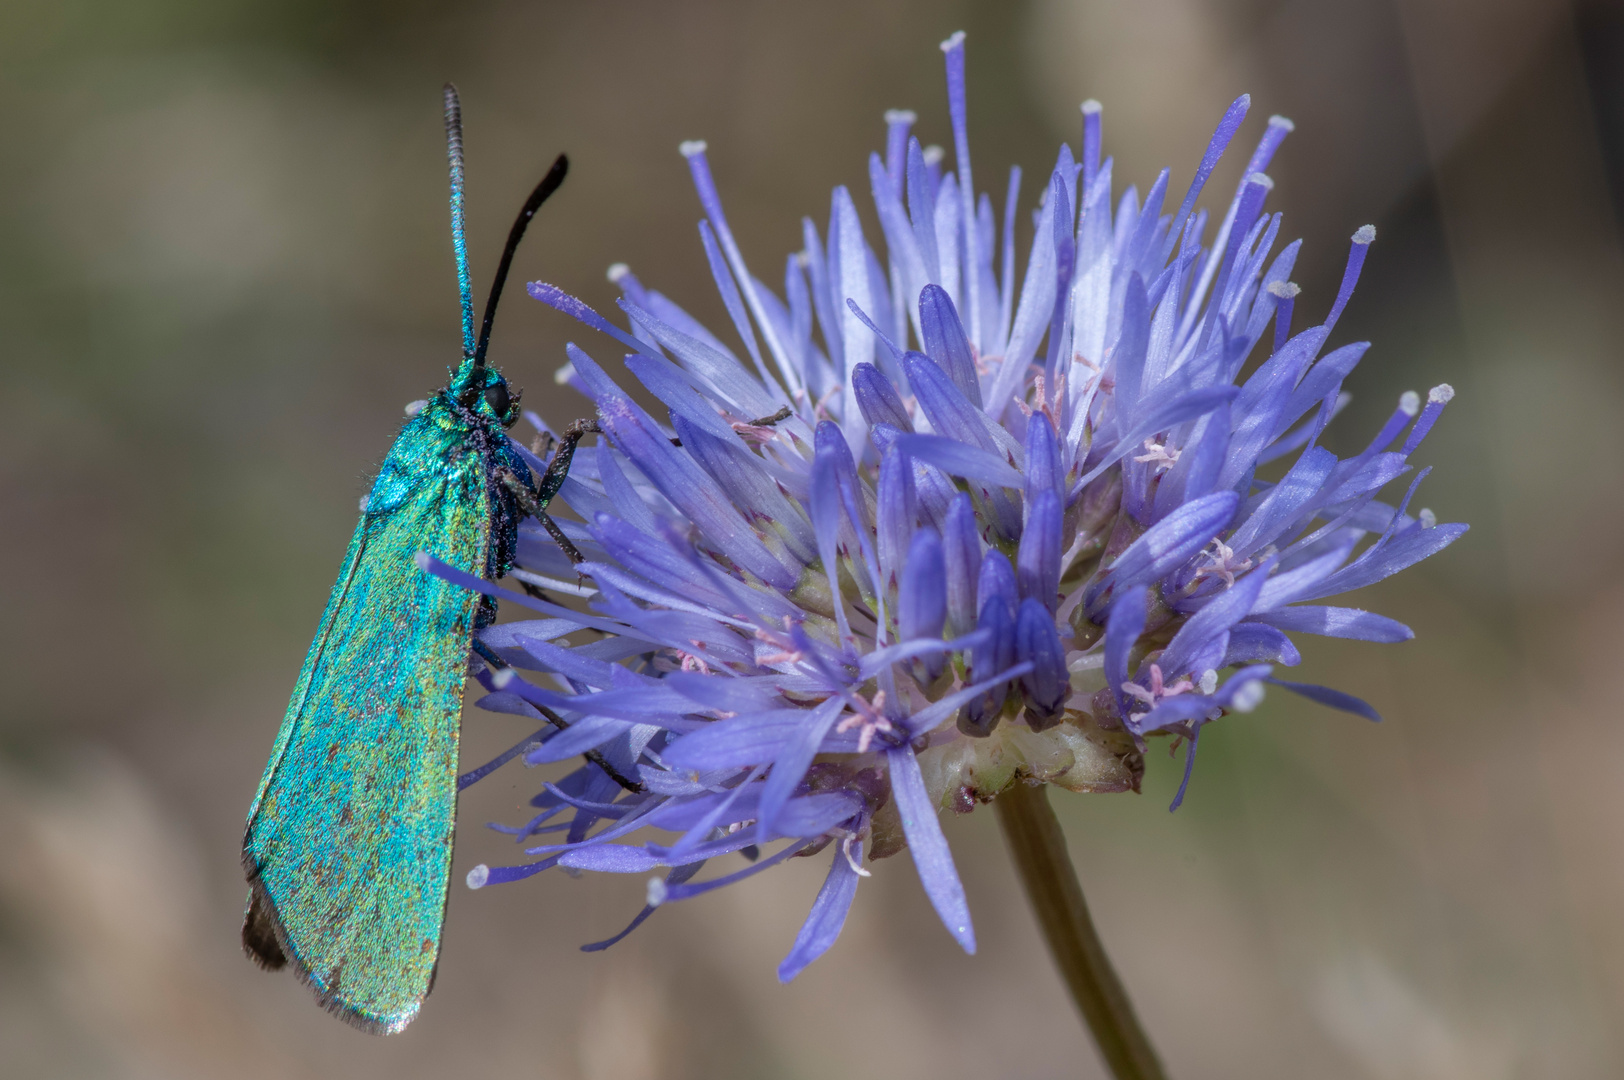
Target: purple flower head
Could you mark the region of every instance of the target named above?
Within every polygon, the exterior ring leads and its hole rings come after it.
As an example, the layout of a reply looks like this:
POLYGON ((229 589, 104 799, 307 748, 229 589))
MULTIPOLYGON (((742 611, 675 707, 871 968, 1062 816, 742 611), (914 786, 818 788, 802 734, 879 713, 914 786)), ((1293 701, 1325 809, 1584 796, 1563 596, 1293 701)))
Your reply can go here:
POLYGON ((1080 153, 1066 145, 1034 193, 1031 234, 1021 228, 1021 172, 1012 169, 1000 205, 972 185, 962 34, 945 43, 953 149, 946 155, 911 138, 912 113, 894 111, 868 173, 879 234, 866 233, 851 190, 836 188, 827 222, 806 219, 779 286, 756 276, 728 223, 703 142, 682 144, 702 211, 701 248, 731 325, 713 331, 618 264, 619 313, 600 314, 549 284, 531 283, 531 295, 587 325, 604 364, 573 344, 566 380, 594 403, 604 437, 580 453, 556 498, 580 519, 559 524, 586 560, 574 567, 535 521, 520 534, 517 593, 426 559, 433 573, 531 609, 537 617, 481 631, 483 708, 532 718, 537 732, 463 781, 471 784, 509 760, 583 763, 534 795, 530 820, 506 826, 525 856, 469 874, 473 888, 557 867, 648 876, 647 906, 633 919, 797 857, 823 854, 829 874, 779 972, 787 981, 834 943, 869 863, 909 847, 924 888, 953 938, 973 951, 972 919, 937 812, 970 810, 1016 783, 1054 783, 1078 792, 1138 790, 1146 739, 1160 734, 1188 741, 1182 801, 1204 725, 1258 705, 1271 685, 1375 720, 1371 707, 1344 692, 1275 678, 1299 659, 1296 634, 1401 642, 1412 631, 1384 616, 1322 601, 1387 577, 1444 548, 1467 529, 1408 509, 1421 478, 1409 460, 1453 393, 1407 394, 1365 450, 1341 459, 1319 444, 1364 344, 1325 349, 1375 236, 1369 225, 1355 233, 1343 280, 1322 324, 1292 327, 1313 305, 1290 279, 1299 243, 1283 245, 1265 168, 1292 125, 1272 118, 1234 195, 1213 214, 1195 207, 1250 107, 1243 96, 1224 113, 1189 188, 1172 206, 1166 170, 1147 189, 1114 190, 1096 102, 1086 103, 1080 153), (1378 496, 1409 473, 1396 503, 1378 496))

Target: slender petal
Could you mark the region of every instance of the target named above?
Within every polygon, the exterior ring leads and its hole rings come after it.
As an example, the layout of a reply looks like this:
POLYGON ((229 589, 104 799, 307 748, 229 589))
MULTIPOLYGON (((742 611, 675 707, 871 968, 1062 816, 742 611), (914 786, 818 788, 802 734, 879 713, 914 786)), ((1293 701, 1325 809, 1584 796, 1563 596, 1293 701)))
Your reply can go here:
POLYGON ((969 670, 971 678, 982 684, 989 680, 999 680, 967 703, 959 719, 959 728, 966 734, 976 737, 988 736, 997 725, 1007 694, 1007 685, 999 677, 1016 662, 1016 625, 1011 605, 1003 596, 994 595, 983 603, 976 628, 983 637, 972 653, 969 670))
POLYGON ((1415 633, 1408 626, 1376 613, 1350 608, 1305 605, 1284 608, 1258 615, 1256 621, 1281 630, 1385 643, 1393 643, 1412 639, 1415 633))
POLYGON ((1033 730, 1040 731, 1061 722, 1065 700, 1070 692, 1069 676, 1066 669, 1065 654, 1050 610, 1038 600, 1029 598, 1023 602, 1017 615, 1015 633, 1015 658, 1019 662, 1032 664, 1031 670, 1020 680, 1025 691, 1027 721, 1033 730))
POLYGON ((945 927, 967 953, 974 954, 976 943, 965 894, 933 806, 926 791, 918 761, 911 745, 905 745, 887 750, 886 756, 892 780, 893 790, 904 830, 921 883, 945 927))
POLYGON ((911 433, 914 428, 905 406, 893 383, 872 364, 864 363, 856 366, 852 373, 852 386, 858 405, 870 426, 886 423, 902 431, 911 433))
POLYGON ((977 613, 976 588, 982 557, 981 541, 977 531, 975 514, 969 494, 961 492, 954 497, 949 509, 943 531, 943 550, 946 573, 946 601, 951 632, 956 635, 968 634, 974 627, 977 613))
POLYGON ((883 455, 878 483, 876 517, 876 543, 883 584, 888 587, 899 581, 916 525, 916 499, 913 469, 910 459, 896 444, 883 455))
POLYGON ((1020 597, 1038 600, 1051 614, 1058 605, 1058 597, 1062 552, 1062 511, 1060 497, 1051 489, 1043 491, 1033 500, 1017 554, 1017 576, 1020 597))
POLYGON ((1144 630, 1147 616, 1147 597, 1143 588, 1128 588, 1121 592, 1111 605, 1106 626, 1103 668, 1121 717, 1126 718, 1130 712, 1129 702, 1123 689, 1129 681, 1130 675, 1128 664, 1133 647, 1144 630))
POLYGON ((899 635, 904 640, 940 637, 947 616, 948 596, 942 585, 946 574, 946 564, 942 542, 936 530, 926 527, 917 529, 912 538, 904 565, 899 593, 898 612, 899 635))
POLYGON ((862 857, 862 842, 858 841, 849 848, 836 847, 829 872, 789 953, 779 966, 777 975, 781 982, 788 983, 832 946, 839 935, 856 894, 859 877, 858 867, 862 857))
POLYGON ((971 346, 952 301, 939 285, 929 284, 919 293, 919 315, 925 354, 938 364, 968 401, 979 410, 982 404, 981 393, 973 362, 971 346))
POLYGON ((1313 684, 1299 683, 1270 678, 1268 682, 1282 687, 1318 703, 1333 708, 1358 715, 1374 722, 1379 722, 1381 718, 1374 708, 1357 697, 1326 687, 1313 684))

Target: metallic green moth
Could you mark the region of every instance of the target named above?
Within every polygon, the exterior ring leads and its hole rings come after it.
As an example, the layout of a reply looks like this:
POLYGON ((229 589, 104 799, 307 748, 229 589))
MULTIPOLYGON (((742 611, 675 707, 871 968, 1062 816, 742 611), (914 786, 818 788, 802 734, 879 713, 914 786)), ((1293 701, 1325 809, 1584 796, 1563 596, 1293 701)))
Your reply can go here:
POLYGON ((434 980, 447 897, 455 817, 460 716, 473 634, 494 619, 495 602, 421 571, 414 559, 420 550, 469 573, 495 580, 511 569, 521 517, 533 513, 561 537, 542 511, 561 483, 582 424, 575 425, 538 488, 505 433, 519 416, 517 396, 484 360, 494 308, 519 239, 535 210, 561 183, 568 166, 562 154, 531 196, 509 236, 476 344, 463 228, 460 108, 454 88, 447 85, 445 99, 452 186, 452 220, 463 312, 464 358, 447 385, 406 420, 377 475, 303 666, 247 821, 241 857, 250 888, 242 939, 248 955, 270 970, 290 962, 324 1007, 363 1031, 398 1033, 415 1017, 434 980))

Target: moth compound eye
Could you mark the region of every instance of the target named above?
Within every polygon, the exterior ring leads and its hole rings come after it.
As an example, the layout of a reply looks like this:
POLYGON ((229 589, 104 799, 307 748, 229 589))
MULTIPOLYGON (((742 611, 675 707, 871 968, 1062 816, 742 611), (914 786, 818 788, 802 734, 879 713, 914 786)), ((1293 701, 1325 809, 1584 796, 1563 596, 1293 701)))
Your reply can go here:
POLYGON ((507 413, 511 406, 510 395, 504 382, 498 382, 486 388, 484 394, 486 401, 495 414, 499 417, 504 417, 507 413))

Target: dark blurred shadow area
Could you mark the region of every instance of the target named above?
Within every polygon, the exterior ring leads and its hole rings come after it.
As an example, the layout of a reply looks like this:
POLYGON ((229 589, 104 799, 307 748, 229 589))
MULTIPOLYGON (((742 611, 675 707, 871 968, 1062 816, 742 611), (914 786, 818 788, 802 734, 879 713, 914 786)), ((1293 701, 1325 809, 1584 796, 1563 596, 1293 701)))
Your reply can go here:
MULTIPOLYGON (((1272 111, 1297 122, 1272 171, 1309 311, 1329 306, 1353 230, 1372 221, 1380 234, 1338 337, 1371 340, 1334 451, 1377 427, 1401 392, 1450 381, 1460 393, 1422 457, 1436 469, 1420 495, 1441 519, 1473 522, 1463 543, 1357 601, 1413 625, 1418 639, 1400 647, 1311 640, 1304 676, 1357 690, 1388 718, 1376 726, 1279 698, 1209 730, 1188 801, 1168 815, 1178 763, 1152 759, 1144 796, 1055 796, 1097 918, 1174 1077, 1583 1078, 1624 1075, 1624 784, 1624 719, 1611 669, 1624 645, 1624 364, 1624 6, 1599 0, 1191 0, 781 4, 15 0, 0 9, 0 78, 8 120, 0 173, 0 634, 0 1075, 22 1077, 1030 1077, 1102 1075, 1024 907, 988 812, 947 823, 983 942, 978 957, 959 955, 901 860, 876 867, 835 950, 787 988, 773 977, 821 876, 803 865, 672 907, 608 953, 579 953, 638 910, 643 881, 549 875, 473 894, 454 885, 439 984, 416 1025, 389 1040, 359 1035, 320 1012, 293 978, 260 973, 239 952, 241 823, 365 488, 408 403, 435 387, 459 347, 439 111, 441 82, 459 83, 467 122, 470 241, 480 296, 514 209, 556 152, 575 166, 519 254, 514 280, 548 279, 603 309, 617 260, 719 328, 679 140, 705 137, 734 229, 756 267, 775 267, 840 182, 863 194, 886 107, 917 108, 926 141, 948 141, 938 40, 968 30, 971 136, 979 169, 1046 170, 1060 138, 1078 142, 1078 102, 1100 98, 1119 183, 1148 184, 1164 164, 1182 189, 1223 106, 1250 90, 1249 142, 1272 111)), ((568 422, 586 404, 552 380, 579 328, 510 287, 491 354, 551 422, 568 422)), ((533 789, 516 765, 463 799, 456 871, 512 855, 480 822, 508 818, 533 789)), ((520 719, 470 711, 464 761, 478 761, 522 736, 520 719)), ((1207 190, 1233 191, 1238 159, 1207 190)))

